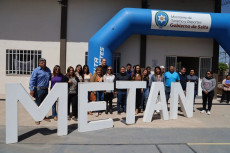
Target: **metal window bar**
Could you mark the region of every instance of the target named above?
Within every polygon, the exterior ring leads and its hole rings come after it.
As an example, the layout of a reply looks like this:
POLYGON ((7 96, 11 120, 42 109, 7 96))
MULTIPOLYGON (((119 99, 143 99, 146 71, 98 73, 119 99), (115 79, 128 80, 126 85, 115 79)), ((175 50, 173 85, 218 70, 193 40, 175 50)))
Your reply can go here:
POLYGON ((6 74, 12 74, 16 75, 19 74, 26 75, 30 75, 32 72, 34 68, 38 66, 38 61, 42 54, 41 55, 41 50, 20 50, 10 49, 6 49, 6 74))

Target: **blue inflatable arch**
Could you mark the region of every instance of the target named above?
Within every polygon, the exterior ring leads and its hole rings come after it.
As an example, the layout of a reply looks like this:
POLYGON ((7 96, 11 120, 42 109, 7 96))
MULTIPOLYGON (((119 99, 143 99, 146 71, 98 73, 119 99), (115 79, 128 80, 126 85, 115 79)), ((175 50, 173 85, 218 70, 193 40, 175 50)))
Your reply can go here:
POLYGON ((230 55, 230 14, 224 13, 206 13, 188 12, 166 11, 159 10, 143 9, 125 8, 121 10, 107 23, 89 40, 88 61, 90 72, 94 73, 95 68, 99 65, 102 58, 107 58, 107 65, 112 65, 112 60, 113 52, 129 37, 133 34, 153 35, 170 36, 193 37, 210 38, 214 38, 223 48, 230 55))

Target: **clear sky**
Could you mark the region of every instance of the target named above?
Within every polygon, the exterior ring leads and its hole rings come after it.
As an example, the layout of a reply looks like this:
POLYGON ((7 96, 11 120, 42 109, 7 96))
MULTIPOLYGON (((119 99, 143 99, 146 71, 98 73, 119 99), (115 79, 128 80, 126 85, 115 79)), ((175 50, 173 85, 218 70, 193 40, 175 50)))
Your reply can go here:
MULTIPOLYGON (((222 47, 220 47, 220 51, 219 62, 225 62, 225 52, 222 47)), ((221 11, 223 13, 230 13, 230 2, 229 4, 222 6, 221 11)), ((226 61, 228 64, 229 62, 229 57, 227 54, 226 61)))

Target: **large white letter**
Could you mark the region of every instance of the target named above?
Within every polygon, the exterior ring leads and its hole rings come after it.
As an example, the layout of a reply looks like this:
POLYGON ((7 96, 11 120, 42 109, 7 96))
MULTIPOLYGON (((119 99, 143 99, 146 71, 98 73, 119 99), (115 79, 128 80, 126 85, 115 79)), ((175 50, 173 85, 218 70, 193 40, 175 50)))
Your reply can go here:
POLYGON ((92 131, 107 128, 112 128, 113 126, 113 120, 110 118, 105 120, 93 121, 92 121, 88 123, 88 118, 87 120, 88 115, 88 111, 92 111, 105 110, 106 108, 106 102, 104 101, 92 102, 88 103, 88 91, 97 91, 114 90, 114 83, 106 83, 92 82, 90 83, 79 83, 78 90, 78 131, 81 132, 92 131))
POLYGON ((15 143, 18 142, 18 103, 16 102, 20 101, 21 103, 35 121, 39 121, 43 120, 45 116, 49 111, 52 106, 58 98, 58 129, 57 133, 59 136, 63 135, 67 135, 68 130, 67 127, 67 101, 68 103, 67 83, 57 83, 46 97, 40 106, 38 107, 27 92, 25 90, 22 86, 21 84, 7 84, 6 87, 6 142, 7 144, 11 143, 15 143))
POLYGON ((135 122, 135 115, 136 99, 136 89, 141 88, 146 88, 146 81, 116 81, 116 88, 121 89, 127 89, 127 95, 126 112, 126 124, 134 124, 135 122))
POLYGON ((144 114, 143 121, 146 122, 151 122, 153 115, 155 110, 160 110, 161 114, 161 116, 164 120, 168 120, 169 118, 166 102, 164 86, 163 82, 153 82, 151 88, 148 99, 146 108, 144 114), (159 101, 158 96, 160 96, 160 100, 159 101), (160 93, 160 95, 157 94, 160 93))
POLYGON ((179 96, 181 100, 179 101, 180 103, 181 108, 183 112, 186 117, 193 117, 193 112, 194 94, 194 83, 192 82, 187 82, 186 91, 186 98, 180 83, 176 82, 173 82, 171 85, 171 91, 170 108, 170 119, 177 119, 178 115, 178 98, 179 96))

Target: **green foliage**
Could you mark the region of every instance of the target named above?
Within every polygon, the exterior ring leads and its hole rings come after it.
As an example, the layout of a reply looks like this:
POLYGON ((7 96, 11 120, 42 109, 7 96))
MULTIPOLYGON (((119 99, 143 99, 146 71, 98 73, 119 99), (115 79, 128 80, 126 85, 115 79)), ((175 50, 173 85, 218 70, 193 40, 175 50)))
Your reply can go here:
POLYGON ((221 73, 226 71, 228 69, 228 65, 225 63, 220 62, 219 64, 218 62, 218 69, 220 73, 221 71, 221 73))

